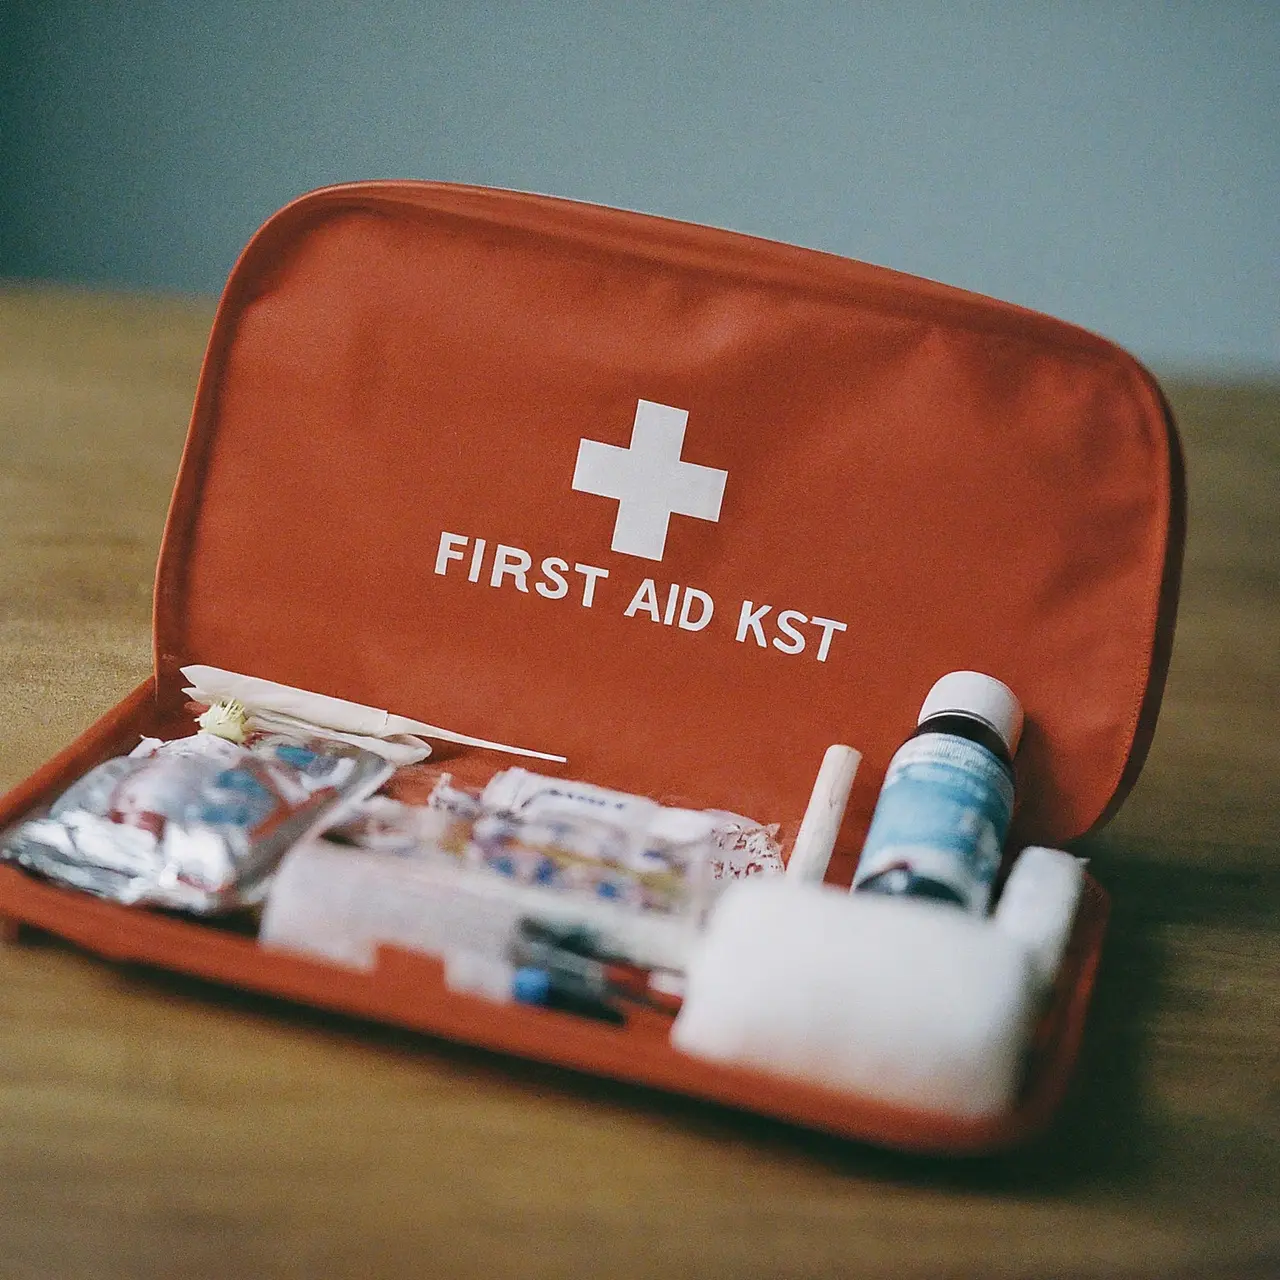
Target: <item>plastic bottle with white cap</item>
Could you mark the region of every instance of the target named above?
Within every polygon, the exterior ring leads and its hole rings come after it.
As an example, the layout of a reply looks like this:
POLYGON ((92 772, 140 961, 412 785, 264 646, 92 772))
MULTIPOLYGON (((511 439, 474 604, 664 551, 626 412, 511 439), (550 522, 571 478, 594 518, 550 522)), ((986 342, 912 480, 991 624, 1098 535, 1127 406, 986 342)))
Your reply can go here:
POLYGON ((942 677, 928 693, 921 708, 916 731, 891 760, 852 885, 852 891, 931 899, 980 915, 987 912, 1013 810, 1014 792, 1013 760, 1022 734, 1023 714, 1019 699, 999 680, 975 671, 956 671, 942 677))

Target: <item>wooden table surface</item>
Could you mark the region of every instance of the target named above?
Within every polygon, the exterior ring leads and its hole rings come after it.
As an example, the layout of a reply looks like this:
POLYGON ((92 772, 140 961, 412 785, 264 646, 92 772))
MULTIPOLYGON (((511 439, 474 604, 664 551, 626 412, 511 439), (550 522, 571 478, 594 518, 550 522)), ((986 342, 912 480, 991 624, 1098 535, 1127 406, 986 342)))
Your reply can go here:
MULTIPOLYGON (((43 938, 0 950, 0 1277, 290 1276, 1280 1276, 1280 387, 1169 386, 1188 450, 1191 518, 1181 617, 1163 716, 1145 774, 1122 815, 1088 847, 1097 876, 1114 894, 1114 917, 1077 1086, 1053 1133, 1029 1153, 955 1165, 897 1157, 703 1105, 596 1081, 179 980, 117 969, 43 938)), ((147 673, 153 564, 211 314, 212 303, 9 286, 0 299, 0 792, 20 780, 147 673)))

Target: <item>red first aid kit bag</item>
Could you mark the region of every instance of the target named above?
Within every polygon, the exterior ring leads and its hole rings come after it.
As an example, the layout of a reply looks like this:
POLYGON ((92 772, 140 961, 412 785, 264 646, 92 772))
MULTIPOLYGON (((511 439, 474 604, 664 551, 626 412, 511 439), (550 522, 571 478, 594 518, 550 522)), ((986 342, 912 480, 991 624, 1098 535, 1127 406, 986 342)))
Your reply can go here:
MULTIPOLYGON (((1026 707, 1012 844, 1061 845, 1106 821, 1136 780, 1154 729, 1172 638, 1185 513, 1180 456, 1171 416, 1154 381, 1127 353, 1088 332, 1010 305, 841 258, 708 228, 539 196, 431 183, 383 182, 329 188, 300 198, 265 223, 233 269, 214 323, 159 560, 154 617, 155 675, 0 804, 0 826, 12 822, 142 735, 190 733, 179 667, 204 662, 566 756, 565 775, 692 806, 749 814, 794 834, 825 746, 849 741, 865 756, 827 879, 848 883, 890 754, 912 730, 922 696, 943 672, 968 668, 1000 676, 1026 707)), ((679 1054, 658 1021, 615 1026, 451 992, 430 958, 387 949, 371 974, 263 950, 251 939, 196 921, 96 900, 0 866, 0 916, 48 929, 108 958, 154 965, 901 1147, 958 1152, 1007 1147, 1045 1125, 1074 1063, 1106 920, 1106 896, 1090 881, 1071 944, 1049 1035, 1016 1108, 992 1121, 940 1117, 679 1054)), ((462 750, 453 765, 482 777, 507 761, 462 750)))

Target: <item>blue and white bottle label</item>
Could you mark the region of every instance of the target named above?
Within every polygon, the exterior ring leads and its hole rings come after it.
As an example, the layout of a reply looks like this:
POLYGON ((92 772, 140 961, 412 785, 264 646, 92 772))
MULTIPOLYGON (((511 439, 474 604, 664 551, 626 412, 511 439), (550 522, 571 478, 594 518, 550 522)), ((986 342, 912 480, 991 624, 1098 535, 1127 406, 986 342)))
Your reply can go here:
POLYGON ((943 733, 926 733, 905 743, 891 761, 853 883, 855 889, 928 897, 949 902, 979 914, 986 912, 1012 814, 1014 791, 1012 780, 1002 763, 987 749, 962 737, 943 733))

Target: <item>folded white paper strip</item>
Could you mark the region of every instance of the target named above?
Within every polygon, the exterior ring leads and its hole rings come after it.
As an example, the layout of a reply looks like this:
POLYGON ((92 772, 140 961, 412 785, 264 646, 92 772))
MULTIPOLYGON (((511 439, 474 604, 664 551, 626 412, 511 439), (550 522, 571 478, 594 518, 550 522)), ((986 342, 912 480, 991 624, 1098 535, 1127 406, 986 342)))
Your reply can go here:
MULTIPOLYGON (((180 669, 191 685, 183 691, 197 701, 208 702, 234 697, 243 703, 263 727, 285 727, 278 722, 269 726, 263 721, 264 713, 302 723, 321 726, 339 733, 411 746, 413 735, 525 757, 563 763, 566 757, 461 734, 380 709, 254 677, 197 664, 180 669)), ((424 759, 430 748, 416 756, 424 759)))

